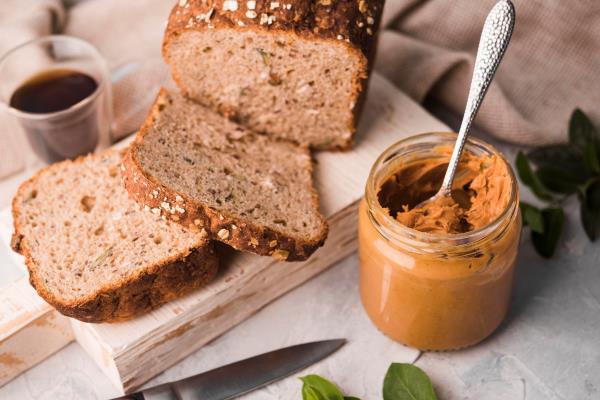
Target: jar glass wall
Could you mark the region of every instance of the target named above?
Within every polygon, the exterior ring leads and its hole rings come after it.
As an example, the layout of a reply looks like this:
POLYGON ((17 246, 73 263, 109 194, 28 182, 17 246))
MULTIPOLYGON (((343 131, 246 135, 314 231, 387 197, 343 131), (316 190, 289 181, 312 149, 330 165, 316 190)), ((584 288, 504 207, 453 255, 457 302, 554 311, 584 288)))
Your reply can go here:
POLYGON ((491 334, 503 321, 509 306, 521 228, 518 186, 511 167, 496 149, 480 141, 470 140, 465 149, 475 155, 499 156, 506 164, 510 179, 510 189, 508 205, 496 219, 482 228, 459 234, 436 234, 417 231, 399 223, 379 204, 377 193, 382 184, 405 164, 446 156, 435 150, 441 146, 452 146, 457 135, 451 133, 429 133, 411 137, 394 144, 383 153, 373 166, 367 182, 365 196, 359 207, 359 233, 360 289, 363 306, 373 322, 383 333, 404 344, 424 350, 451 350, 473 345, 491 334))

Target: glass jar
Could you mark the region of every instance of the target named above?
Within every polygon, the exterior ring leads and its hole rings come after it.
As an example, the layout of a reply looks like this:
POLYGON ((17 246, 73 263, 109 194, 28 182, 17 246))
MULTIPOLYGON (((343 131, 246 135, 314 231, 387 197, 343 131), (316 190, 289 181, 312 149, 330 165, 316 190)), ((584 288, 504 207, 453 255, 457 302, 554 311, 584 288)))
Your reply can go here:
POLYGON ((507 207, 494 221, 479 229, 460 234, 437 234, 421 232, 402 225, 379 204, 377 193, 382 184, 405 164, 444 156, 434 150, 440 146, 453 144, 456 138, 455 133, 427 133, 402 140, 388 148, 375 162, 367 181, 365 195, 359 207, 360 294, 363 305, 372 322, 386 335, 406 345, 423 350, 451 350, 470 346, 489 336, 505 318, 509 306, 521 229, 518 186, 511 167, 501 154, 491 146, 478 140, 470 140, 464 148, 476 155, 496 155, 506 163, 510 179, 510 195, 507 207))
MULTIPOLYGON (((110 78, 106 63, 98 51, 90 44, 78 38, 65 35, 50 35, 34 39, 17 46, 0 57, 0 121, 5 121, 13 129, 26 137, 32 150, 44 162, 51 163, 67 159, 73 159, 109 145, 112 114, 112 99, 110 78), (45 99, 42 105, 56 107, 53 99, 60 99, 57 103, 62 105, 61 99, 76 96, 76 90, 73 85, 60 85, 56 79, 64 76, 70 82, 81 82, 84 77, 91 80, 95 88, 79 101, 65 108, 42 110, 25 110, 14 105, 12 99, 19 89, 35 83, 46 82, 44 96, 40 90, 32 91, 31 86, 25 99, 38 98, 38 109, 40 97, 45 99)), ((25 149, 15 149, 14 153, 19 154, 25 149)))

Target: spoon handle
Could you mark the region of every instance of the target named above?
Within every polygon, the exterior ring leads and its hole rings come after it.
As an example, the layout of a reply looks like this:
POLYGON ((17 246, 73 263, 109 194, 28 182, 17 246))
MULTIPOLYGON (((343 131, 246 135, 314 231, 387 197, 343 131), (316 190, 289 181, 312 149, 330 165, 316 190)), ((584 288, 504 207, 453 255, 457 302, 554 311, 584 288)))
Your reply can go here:
POLYGON ((450 194, 455 173, 473 121, 507 47, 511 37, 515 21, 515 10, 511 0, 500 0, 492 9, 486 19, 481 36, 475 63, 474 70, 465 111, 456 142, 440 191, 446 195, 450 194))

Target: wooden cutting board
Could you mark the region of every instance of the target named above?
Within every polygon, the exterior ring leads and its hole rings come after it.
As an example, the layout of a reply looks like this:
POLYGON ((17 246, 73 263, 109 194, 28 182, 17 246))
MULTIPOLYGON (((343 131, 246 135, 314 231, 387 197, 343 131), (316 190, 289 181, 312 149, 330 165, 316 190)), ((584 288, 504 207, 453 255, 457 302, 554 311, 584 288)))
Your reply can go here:
POLYGON ((315 155, 315 178, 322 211, 328 218, 330 230, 325 246, 318 250, 309 260, 299 263, 281 263, 270 258, 229 251, 221 262, 222 271, 214 282, 202 289, 131 321, 111 324, 90 324, 70 319, 75 338, 116 386, 127 393, 250 316, 273 300, 344 258, 356 250, 357 209, 371 165, 383 150, 393 143, 408 135, 430 131, 444 131, 446 127, 383 78, 375 74, 372 78, 367 102, 354 149, 348 152, 322 152, 315 155))

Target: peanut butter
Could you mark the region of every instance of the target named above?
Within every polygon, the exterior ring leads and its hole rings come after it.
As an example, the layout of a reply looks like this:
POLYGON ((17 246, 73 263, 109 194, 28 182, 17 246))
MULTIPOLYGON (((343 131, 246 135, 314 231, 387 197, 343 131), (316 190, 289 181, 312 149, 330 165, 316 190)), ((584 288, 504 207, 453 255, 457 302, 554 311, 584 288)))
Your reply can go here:
POLYGON ((360 295, 363 305, 369 317, 382 332, 401 343, 424 350, 451 350, 473 345, 491 334, 503 320, 509 308, 521 226, 518 202, 518 187, 508 164, 494 149, 482 143, 468 142, 453 187, 453 198, 443 198, 424 208, 414 208, 418 204, 436 193, 442 181, 449 157, 450 147, 442 145, 454 142, 455 135, 436 133, 409 138, 389 148, 377 161, 368 179, 366 194, 359 208, 360 295))
MULTIPOLYGON (((484 227, 497 218, 506 207, 510 198, 511 181, 505 162, 496 155, 476 155, 466 151, 461 158, 453 186, 452 197, 440 197, 422 207, 414 207, 434 195, 440 186, 448 164, 443 158, 434 158, 407 165, 390 177, 382 186, 378 194, 379 202, 401 223, 411 228, 424 232, 453 234, 466 232, 484 227)), ((445 147, 435 150, 449 156, 451 148, 445 147)))

